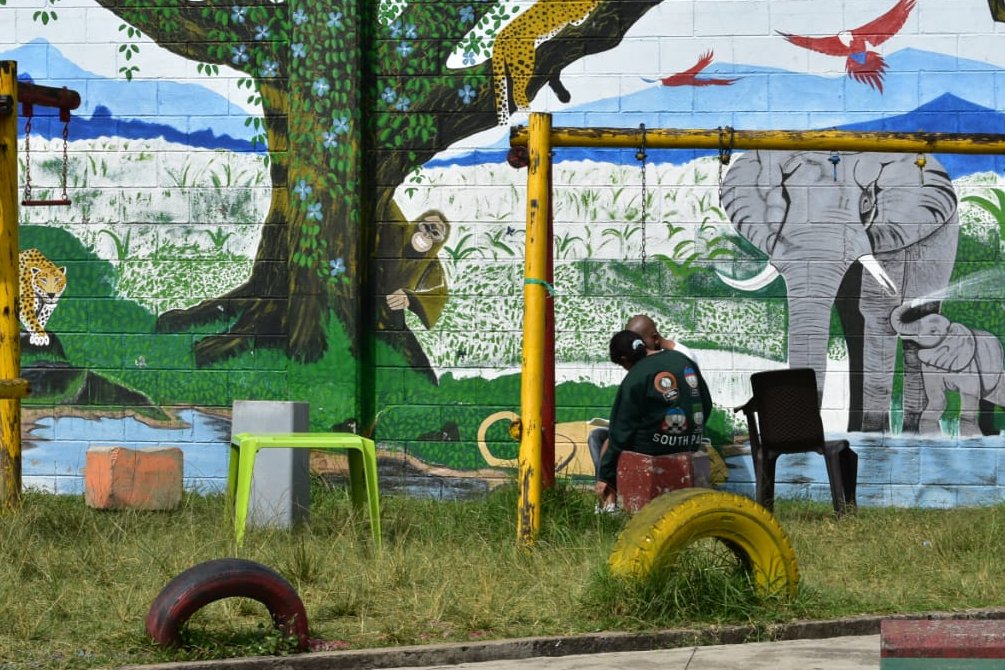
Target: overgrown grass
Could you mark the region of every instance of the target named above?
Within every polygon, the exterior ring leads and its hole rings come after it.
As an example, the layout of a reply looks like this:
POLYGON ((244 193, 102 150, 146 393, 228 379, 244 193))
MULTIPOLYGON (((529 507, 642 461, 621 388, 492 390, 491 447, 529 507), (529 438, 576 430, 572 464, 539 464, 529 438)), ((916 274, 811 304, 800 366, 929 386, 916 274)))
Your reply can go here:
POLYGON ((674 569, 641 583, 626 583, 609 576, 605 562, 625 518, 594 514, 591 494, 564 485, 546 494, 540 542, 528 554, 515 549, 516 489, 504 485, 482 500, 446 502, 391 496, 383 498, 384 550, 376 552, 369 543, 368 521, 353 515, 343 488, 315 481, 310 522, 293 531, 249 529, 243 548, 234 546, 222 496, 187 495, 181 508, 171 513, 103 512, 87 508, 79 497, 26 493, 21 508, 0 516, 0 669, 96 667, 282 652, 289 647, 271 628, 263 605, 233 598, 204 608, 187 626, 188 648, 170 652, 157 649, 144 634, 143 621, 152 600, 170 578, 197 563, 228 555, 260 561, 282 573, 298 590, 306 606, 313 637, 362 647, 726 623, 768 624, 797 618, 992 606, 1005 602, 1005 506, 948 510, 861 509, 857 516, 835 521, 825 505, 803 502, 779 502, 777 513, 795 547, 803 580, 795 601, 757 597, 734 561, 709 541, 682 556, 674 569))

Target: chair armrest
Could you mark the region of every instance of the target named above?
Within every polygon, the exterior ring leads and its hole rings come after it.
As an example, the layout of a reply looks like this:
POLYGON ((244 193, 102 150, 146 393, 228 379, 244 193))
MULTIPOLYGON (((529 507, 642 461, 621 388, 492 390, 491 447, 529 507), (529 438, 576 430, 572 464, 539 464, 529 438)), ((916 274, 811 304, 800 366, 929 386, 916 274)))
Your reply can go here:
POLYGON ((733 408, 733 412, 736 413, 742 411, 746 413, 750 412, 752 410, 753 398, 751 398, 744 404, 740 406, 733 408))

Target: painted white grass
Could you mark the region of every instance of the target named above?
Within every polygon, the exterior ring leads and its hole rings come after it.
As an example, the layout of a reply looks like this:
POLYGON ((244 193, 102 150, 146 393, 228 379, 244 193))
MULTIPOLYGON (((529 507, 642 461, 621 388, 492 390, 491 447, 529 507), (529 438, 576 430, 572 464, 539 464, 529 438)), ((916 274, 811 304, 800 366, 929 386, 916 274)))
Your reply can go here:
MULTIPOLYGON (((647 172, 648 199, 645 227, 640 219, 642 194, 639 168, 591 161, 562 162, 555 166, 553 203, 556 241, 566 240, 556 248, 556 259, 588 258, 632 261, 640 257, 644 228, 647 254, 673 254, 676 246, 686 239, 695 239, 702 224, 712 224, 720 235, 731 230, 718 202, 718 160, 705 157, 682 165, 649 165, 647 172)), ((523 260, 526 219, 526 170, 516 170, 503 163, 465 167, 456 166, 421 170, 418 177, 398 187, 395 198, 406 217, 412 220, 428 209, 440 209, 452 224, 448 249, 468 234, 475 233, 469 244, 478 258, 492 258, 503 255, 523 260), (495 244, 503 241, 512 253, 495 244)))
MULTIPOLYGON (((681 296, 667 296, 661 306, 631 295, 595 296, 584 293, 582 273, 574 262, 585 259, 621 261, 638 259, 641 249, 641 176, 635 167, 585 161, 557 164, 554 174, 555 243, 556 375, 558 381, 591 381, 602 386, 618 385, 623 374, 606 360, 609 334, 629 316, 642 311, 653 315, 664 334, 686 343, 696 338, 705 343, 698 351, 703 371, 716 391, 717 405, 735 407, 750 397, 749 373, 784 366, 784 300, 771 306, 755 300, 695 299, 693 325, 702 327, 699 334, 675 317, 681 296)), ((429 208, 441 209, 453 226, 441 256, 452 295, 438 324, 428 331, 408 312, 407 319, 439 375, 496 377, 520 372, 526 190, 526 171, 499 164, 422 170, 418 179, 399 188, 395 199, 410 220, 429 208)), ((693 239, 700 251, 700 225, 711 224, 717 234, 733 233, 718 203, 718 161, 707 157, 681 166, 650 165, 646 176, 651 198, 645 231, 647 255, 672 254, 684 239, 693 239)), ((845 431, 847 424, 848 352, 841 341, 831 343, 822 409, 827 431, 845 431)), ((960 215, 963 234, 997 243, 998 223, 973 203, 960 202, 960 215)), ((990 197, 991 189, 1004 186, 1001 176, 982 172, 955 181, 959 197, 972 194, 990 197)))
MULTIPOLYGON (((554 169, 556 355, 561 379, 605 379, 609 334, 634 313, 652 313, 664 334, 681 339, 697 338, 726 348, 741 347, 769 356, 781 352, 783 335, 777 326, 778 308, 750 301, 696 300, 692 318, 681 322, 681 296, 651 297, 621 294, 630 291, 619 278, 599 276, 617 293, 599 296, 584 289, 586 282, 580 260, 636 262, 641 258, 643 234, 648 259, 662 253, 675 261, 695 251, 700 258, 710 237, 732 232, 718 203, 718 160, 706 157, 682 165, 649 165, 647 172, 647 217, 644 225, 641 219, 641 176, 638 168, 591 161, 561 162, 554 169), (701 333, 690 332, 691 321, 701 323, 701 333)), ((523 273, 526 206, 526 172, 501 163, 475 166, 427 169, 397 190, 396 199, 406 217, 412 220, 428 209, 440 209, 451 223, 450 235, 440 255, 450 288, 450 298, 438 323, 428 331, 408 312, 405 316, 438 374, 451 372, 455 377, 512 373, 519 370, 523 299, 523 273)))
MULTIPOLYGON (((19 224, 52 226, 67 230, 100 258, 111 261, 118 269, 115 291, 155 312, 187 307, 237 287, 249 277, 272 193, 269 174, 260 154, 195 149, 162 140, 128 140, 120 138, 99 138, 72 142, 69 146, 68 193, 74 204, 68 207, 22 207, 19 212, 19 224)), ((33 138, 30 157, 33 198, 59 197, 62 141, 33 138)), ((26 158, 21 141, 19 190, 25 177, 26 158)))

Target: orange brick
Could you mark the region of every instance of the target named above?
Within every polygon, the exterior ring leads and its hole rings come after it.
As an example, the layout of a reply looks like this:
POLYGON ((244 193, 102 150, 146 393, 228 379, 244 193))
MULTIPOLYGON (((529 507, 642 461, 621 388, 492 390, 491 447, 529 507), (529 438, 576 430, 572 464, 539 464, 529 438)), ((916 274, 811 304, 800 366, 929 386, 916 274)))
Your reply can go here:
POLYGON ((622 507, 630 512, 636 512, 653 499, 661 494, 682 488, 697 487, 708 487, 710 482, 708 456, 703 452, 688 452, 669 455, 653 456, 625 450, 619 455, 617 469, 616 484, 622 507))
POLYGON ((176 508, 180 504, 182 493, 183 453, 178 447, 163 448, 133 449, 117 446, 97 446, 89 448, 86 454, 85 479, 85 501, 87 505, 100 509, 168 510, 176 508))

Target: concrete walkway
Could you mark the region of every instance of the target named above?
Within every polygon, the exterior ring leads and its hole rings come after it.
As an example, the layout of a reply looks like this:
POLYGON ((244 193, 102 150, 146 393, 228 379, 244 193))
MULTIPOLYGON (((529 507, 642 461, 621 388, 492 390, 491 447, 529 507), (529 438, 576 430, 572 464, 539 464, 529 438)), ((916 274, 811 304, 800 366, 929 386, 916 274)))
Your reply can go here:
MULTIPOLYGON (((880 668, 880 635, 866 635, 813 640, 797 640, 708 646, 663 650, 575 655, 562 657, 518 659, 449 665, 424 666, 426 670, 609 670, 613 668, 628 668, 635 670, 872 670, 880 668)), ((400 667, 386 670, 405 670, 400 667)))
POLYGON ((806 620, 781 623, 763 629, 748 625, 714 626, 703 629, 677 629, 649 632, 601 632, 577 635, 335 651, 322 651, 279 657, 250 657, 123 667, 119 670, 401 670, 405 668, 433 670, 615 670, 877 670, 880 666, 880 623, 885 619, 964 619, 1005 621, 1005 607, 961 611, 887 615, 867 615, 828 620, 806 620), (745 642, 756 638, 776 640, 765 642, 745 642))

